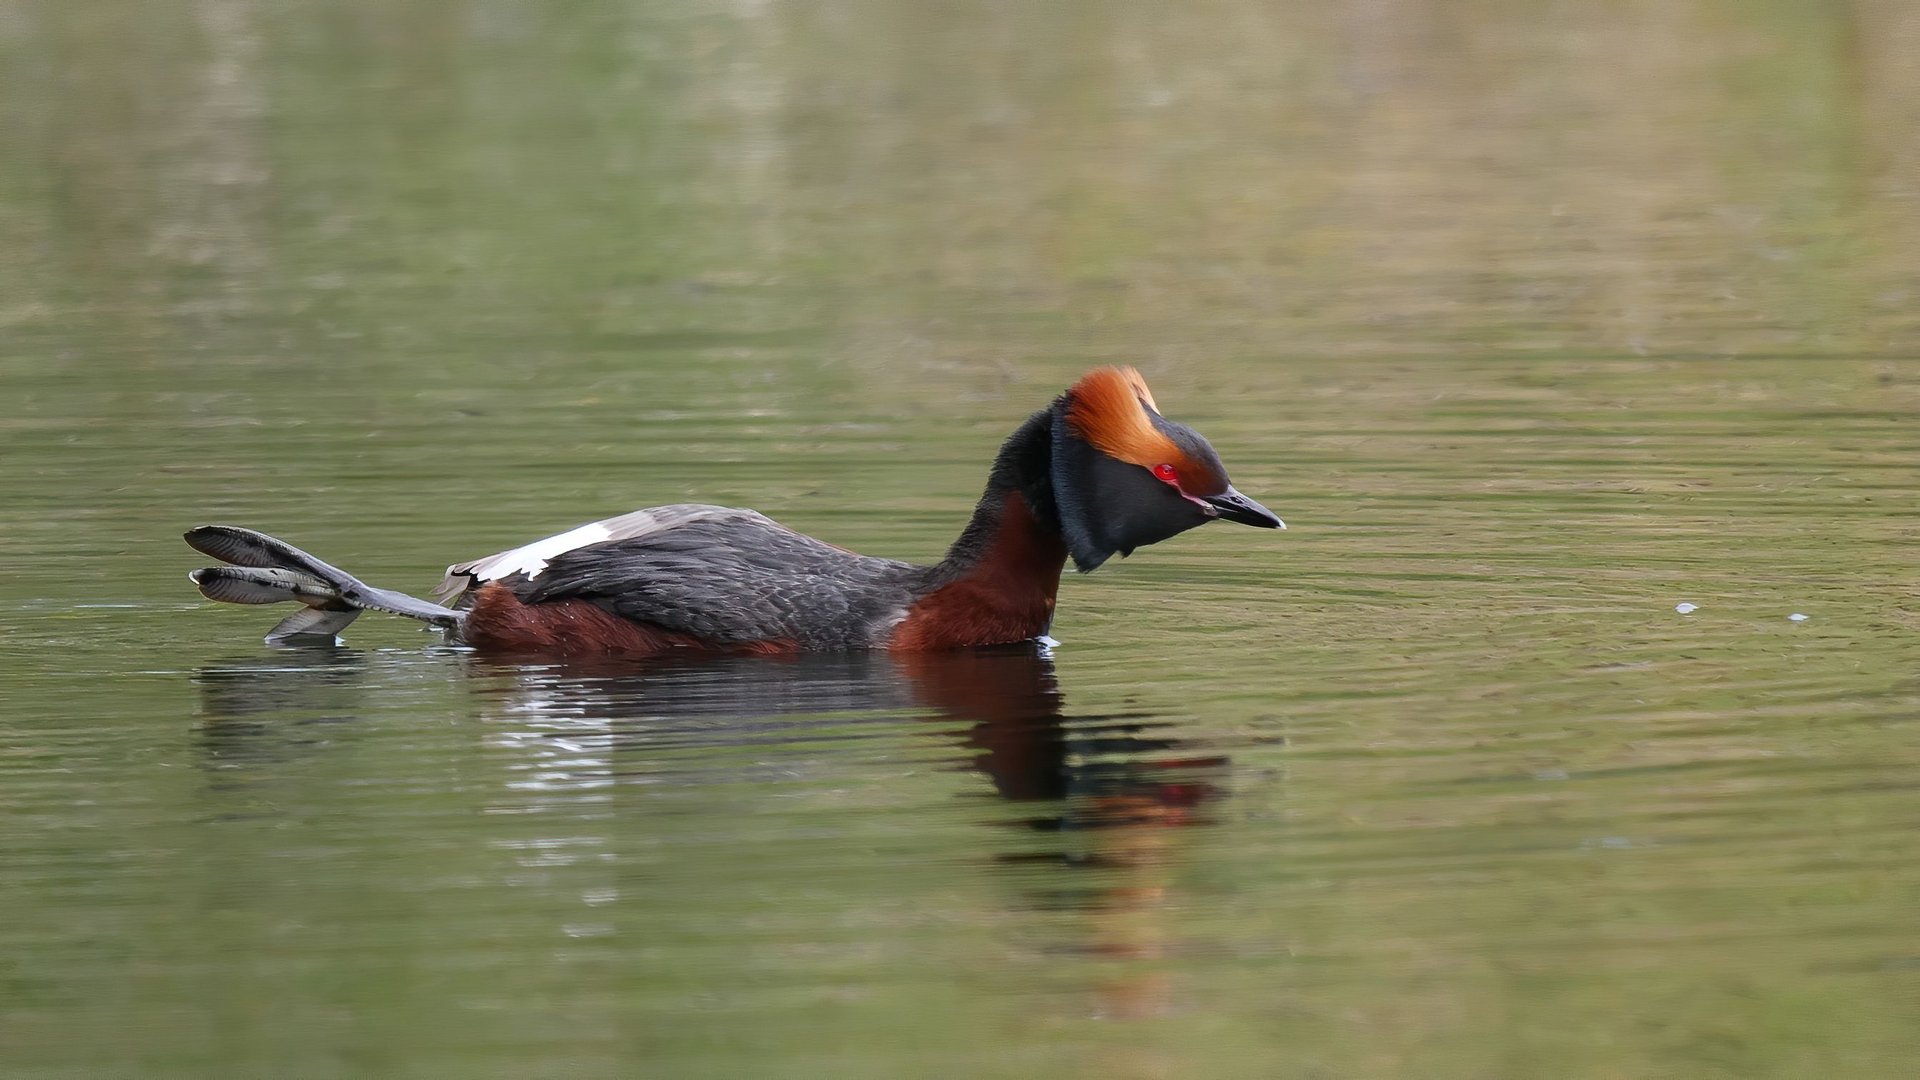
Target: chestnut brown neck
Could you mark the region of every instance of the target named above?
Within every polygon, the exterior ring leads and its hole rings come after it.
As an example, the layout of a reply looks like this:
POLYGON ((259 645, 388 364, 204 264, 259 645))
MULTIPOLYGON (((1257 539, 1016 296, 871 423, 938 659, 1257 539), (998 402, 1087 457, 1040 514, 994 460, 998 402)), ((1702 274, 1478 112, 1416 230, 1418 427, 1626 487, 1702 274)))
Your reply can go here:
POLYGON ((895 630, 890 644, 893 648, 913 650, 950 648, 1018 642, 1043 636, 1051 626, 1060 575, 1068 553, 1057 528, 1046 527, 1019 492, 1005 492, 987 523, 976 514, 975 525, 982 525, 980 546, 940 564, 942 583, 918 599, 895 630))
POLYGON ((1050 470, 1053 415, 1051 410, 1036 413, 1009 438, 997 456, 985 491, 970 522, 932 574, 932 587, 915 601, 893 635, 894 648, 927 649, 1016 642, 1044 635, 1051 623, 1059 579, 1067 554, 1051 492, 1050 470))
POLYGON ((983 549, 969 560, 947 563, 949 570, 958 572, 957 580, 976 582, 1013 601, 1023 597, 1043 597, 1050 612, 1067 555, 1066 545, 1057 526, 1040 518, 1021 492, 1012 491, 1004 493, 990 524, 989 538, 983 549))

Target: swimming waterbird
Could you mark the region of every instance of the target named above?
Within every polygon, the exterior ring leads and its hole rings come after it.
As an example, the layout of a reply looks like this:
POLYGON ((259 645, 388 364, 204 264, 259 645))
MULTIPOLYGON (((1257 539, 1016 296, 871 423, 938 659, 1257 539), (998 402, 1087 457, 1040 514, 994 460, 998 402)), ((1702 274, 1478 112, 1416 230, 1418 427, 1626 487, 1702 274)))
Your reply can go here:
POLYGON ((451 565, 432 602, 372 586, 278 539, 237 526, 203 525, 184 534, 188 545, 225 563, 189 574, 204 597, 240 605, 297 601, 303 607, 272 629, 269 643, 337 635, 365 609, 407 616, 445 630, 451 639, 485 652, 561 655, 647 655, 679 650, 766 653, 882 648, 915 651, 1008 643, 1044 637, 1052 622, 1059 576, 1069 558, 1081 572, 1216 519, 1266 528, 1285 528, 1280 518, 1233 488, 1218 455, 1200 434, 1162 416, 1143 378, 1130 367, 1094 369, 1024 423, 1002 444, 973 517, 940 562, 925 566, 860 555, 795 532, 754 511, 695 504, 654 507, 599 521, 489 557, 451 565))

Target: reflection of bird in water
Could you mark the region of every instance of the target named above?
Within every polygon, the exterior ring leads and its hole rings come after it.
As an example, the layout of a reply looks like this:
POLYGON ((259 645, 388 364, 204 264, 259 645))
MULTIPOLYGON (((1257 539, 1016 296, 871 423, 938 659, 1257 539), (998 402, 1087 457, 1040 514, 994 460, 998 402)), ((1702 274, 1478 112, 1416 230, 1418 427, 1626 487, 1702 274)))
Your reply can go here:
POLYGON ((545 718, 556 733, 605 738, 616 753, 641 753, 662 748, 733 743, 806 741, 814 727, 844 728, 850 720, 891 721, 911 717, 964 725, 956 732, 974 767, 1009 801, 1060 803, 1059 813, 1030 819, 1031 828, 1046 830, 1083 829, 1191 814, 1215 791, 1206 777, 1225 763, 1221 758, 1149 757, 1179 752, 1179 741, 1161 734, 1170 724, 1147 716, 1064 718, 1053 664, 1039 644, 1027 643, 986 649, 907 654, 875 652, 766 657, 691 658, 678 662, 591 661, 549 665, 499 665, 481 656, 476 663, 512 678, 495 696, 517 719, 545 718), (1155 809, 1133 805, 1150 788, 1155 809))
POLYGON ((276 649, 266 655, 247 655, 203 666, 192 678, 200 693, 203 747, 210 759, 271 753, 267 747, 281 748, 310 740, 299 733, 313 725, 352 722, 363 708, 368 673, 367 656, 354 650, 331 648, 276 649))
POLYGON ((1065 718, 1051 663, 1039 655, 920 654, 902 659, 920 700, 946 717, 967 721, 963 743, 975 752, 972 763, 1011 801, 1046 803, 1048 810, 1025 821, 1031 828, 1061 833, 1053 850, 1008 852, 997 859, 1025 888, 1027 903, 1044 910, 1076 912, 1086 921, 1085 936, 1050 948, 1118 962, 1096 987, 1101 1015, 1119 1019, 1148 1017, 1164 1011, 1172 988, 1165 974, 1147 966, 1166 955, 1168 933, 1165 906, 1178 846, 1176 829, 1208 823, 1203 808, 1219 796, 1228 761, 1224 756, 1194 755, 1167 731, 1171 724, 1144 715, 1065 718), (1029 868, 1057 867, 1061 874, 1033 876, 1029 868))
POLYGON ((1021 891, 1021 905, 1037 912, 1075 913, 1083 931, 1046 949, 1115 962, 1096 988, 1101 1014, 1117 1018, 1150 1016, 1165 1010, 1172 986, 1152 965, 1167 953, 1166 901, 1179 851, 1178 829, 1207 824, 1206 807, 1221 794, 1228 759, 1195 752, 1170 733, 1171 723, 1148 715, 1066 717, 1053 663, 1039 645, 1028 645, 931 653, 876 653, 716 660, 667 666, 516 667, 502 702, 520 718, 544 716, 562 739, 601 732, 616 777, 626 755, 645 759, 664 748, 807 739, 820 727, 844 734, 850 717, 893 722, 910 715, 951 727, 971 767, 989 780, 1000 797, 1033 811, 1020 818, 1025 831, 1055 835, 1048 848, 1013 839, 995 861, 1021 891))
POLYGON ((1041 638, 1051 625, 1060 573, 1069 557, 1082 572, 1216 519, 1269 528, 1283 527, 1278 517, 1232 488, 1219 456, 1198 432, 1163 417, 1143 379, 1131 369, 1094 370, 1025 422, 1003 443, 971 520, 940 563, 925 566, 863 556, 792 531, 753 511, 692 504, 650 508, 589 524, 497 555, 453 565, 437 593, 450 607, 370 585, 273 537, 235 526, 200 526, 185 534, 190 547, 225 562, 188 575, 209 599, 240 604, 300 603, 303 607, 276 627, 269 640, 307 636, 331 638, 367 609, 415 617, 486 653, 523 655, 651 655, 680 652, 771 654, 881 649, 909 652, 1011 643, 1041 638))
MULTIPOLYGON (((862 723, 894 735, 903 721, 931 722, 958 745, 965 765, 985 776, 999 797, 1024 809, 996 862, 1019 891, 1021 908, 1039 913, 1076 913, 1083 929, 1045 950, 1126 962, 1098 991, 1106 1015, 1135 1017, 1163 1009, 1167 988, 1160 975, 1135 969, 1166 951, 1165 902, 1182 827, 1207 824, 1206 806, 1220 794, 1227 759, 1193 752, 1151 715, 1065 717, 1053 663, 1040 646, 1029 644, 989 649, 907 654, 878 652, 525 665, 466 658, 487 711, 509 721, 515 747, 536 758, 556 793, 614 783, 643 772, 657 781, 660 755, 678 751, 858 738, 862 723)), ((290 714, 311 723, 351 717, 372 673, 366 658, 343 649, 280 650, 271 660, 210 666, 199 674, 208 754, 227 762, 245 761, 249 743, 271 747, 270 758, 297 746, 275 725, 290 714)), ((732 766, 694 769, 675 778, 680 784, 753 780, 754 756, 726 755, 732 766)))

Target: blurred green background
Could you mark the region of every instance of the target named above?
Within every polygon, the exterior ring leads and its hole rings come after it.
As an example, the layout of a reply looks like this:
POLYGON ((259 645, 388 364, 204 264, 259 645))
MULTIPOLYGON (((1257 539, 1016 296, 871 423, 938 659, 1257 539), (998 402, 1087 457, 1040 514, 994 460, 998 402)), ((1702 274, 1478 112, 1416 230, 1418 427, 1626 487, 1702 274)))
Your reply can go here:
POLYGON ((586 1076, 1907 1077, 1920 1050, 1920 691, 1913 674, 1920 520, 1920 7, 1900 1, 1010 3, 0 0, 0 939, 0 1071, 9 1076, 586 1076), (924 669, 873 658, 616 673, 482 665, 390 620, 362 619, 340 651, 281 653, 256 644, 272 618, 194 598, 182 528, 225 519, 278 533, 385 586, 422 591, 445 565, 638 506, 690 500, 745 506, 868 553, 932 560, 958 530, 998 440, 1092 363, 1137 363, 1168 412, 1211 436, 1243 489, 1289 520, 1284 535, 1210 527, 1062 585, 1059 657, 924 669), (1044 760, 998 772, 983 731, 1044 760))

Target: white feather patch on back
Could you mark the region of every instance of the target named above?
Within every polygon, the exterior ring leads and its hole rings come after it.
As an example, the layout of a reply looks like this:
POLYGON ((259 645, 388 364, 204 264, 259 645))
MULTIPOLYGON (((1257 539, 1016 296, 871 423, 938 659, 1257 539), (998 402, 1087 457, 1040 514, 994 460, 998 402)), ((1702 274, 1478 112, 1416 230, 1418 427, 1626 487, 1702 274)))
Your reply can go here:
POLYGON ((550 558, 564 552, 611 539, 612 533, 605 524, 590 523, 491 557, 470 567, 469 572, 483 582, 520 573, 533 576, 541 572, 550 558))
POLYGON ((700 504, 676 504, 639 510, 588 524, 497 554, 449 566, 445 578, 432 592, 442 602, 480 584, 522 574, 531 578, 544 571, 549 561, 560 554, 590 545, 660 533, 697 521, 724 517, 763 518, 755 511, 700 504))

